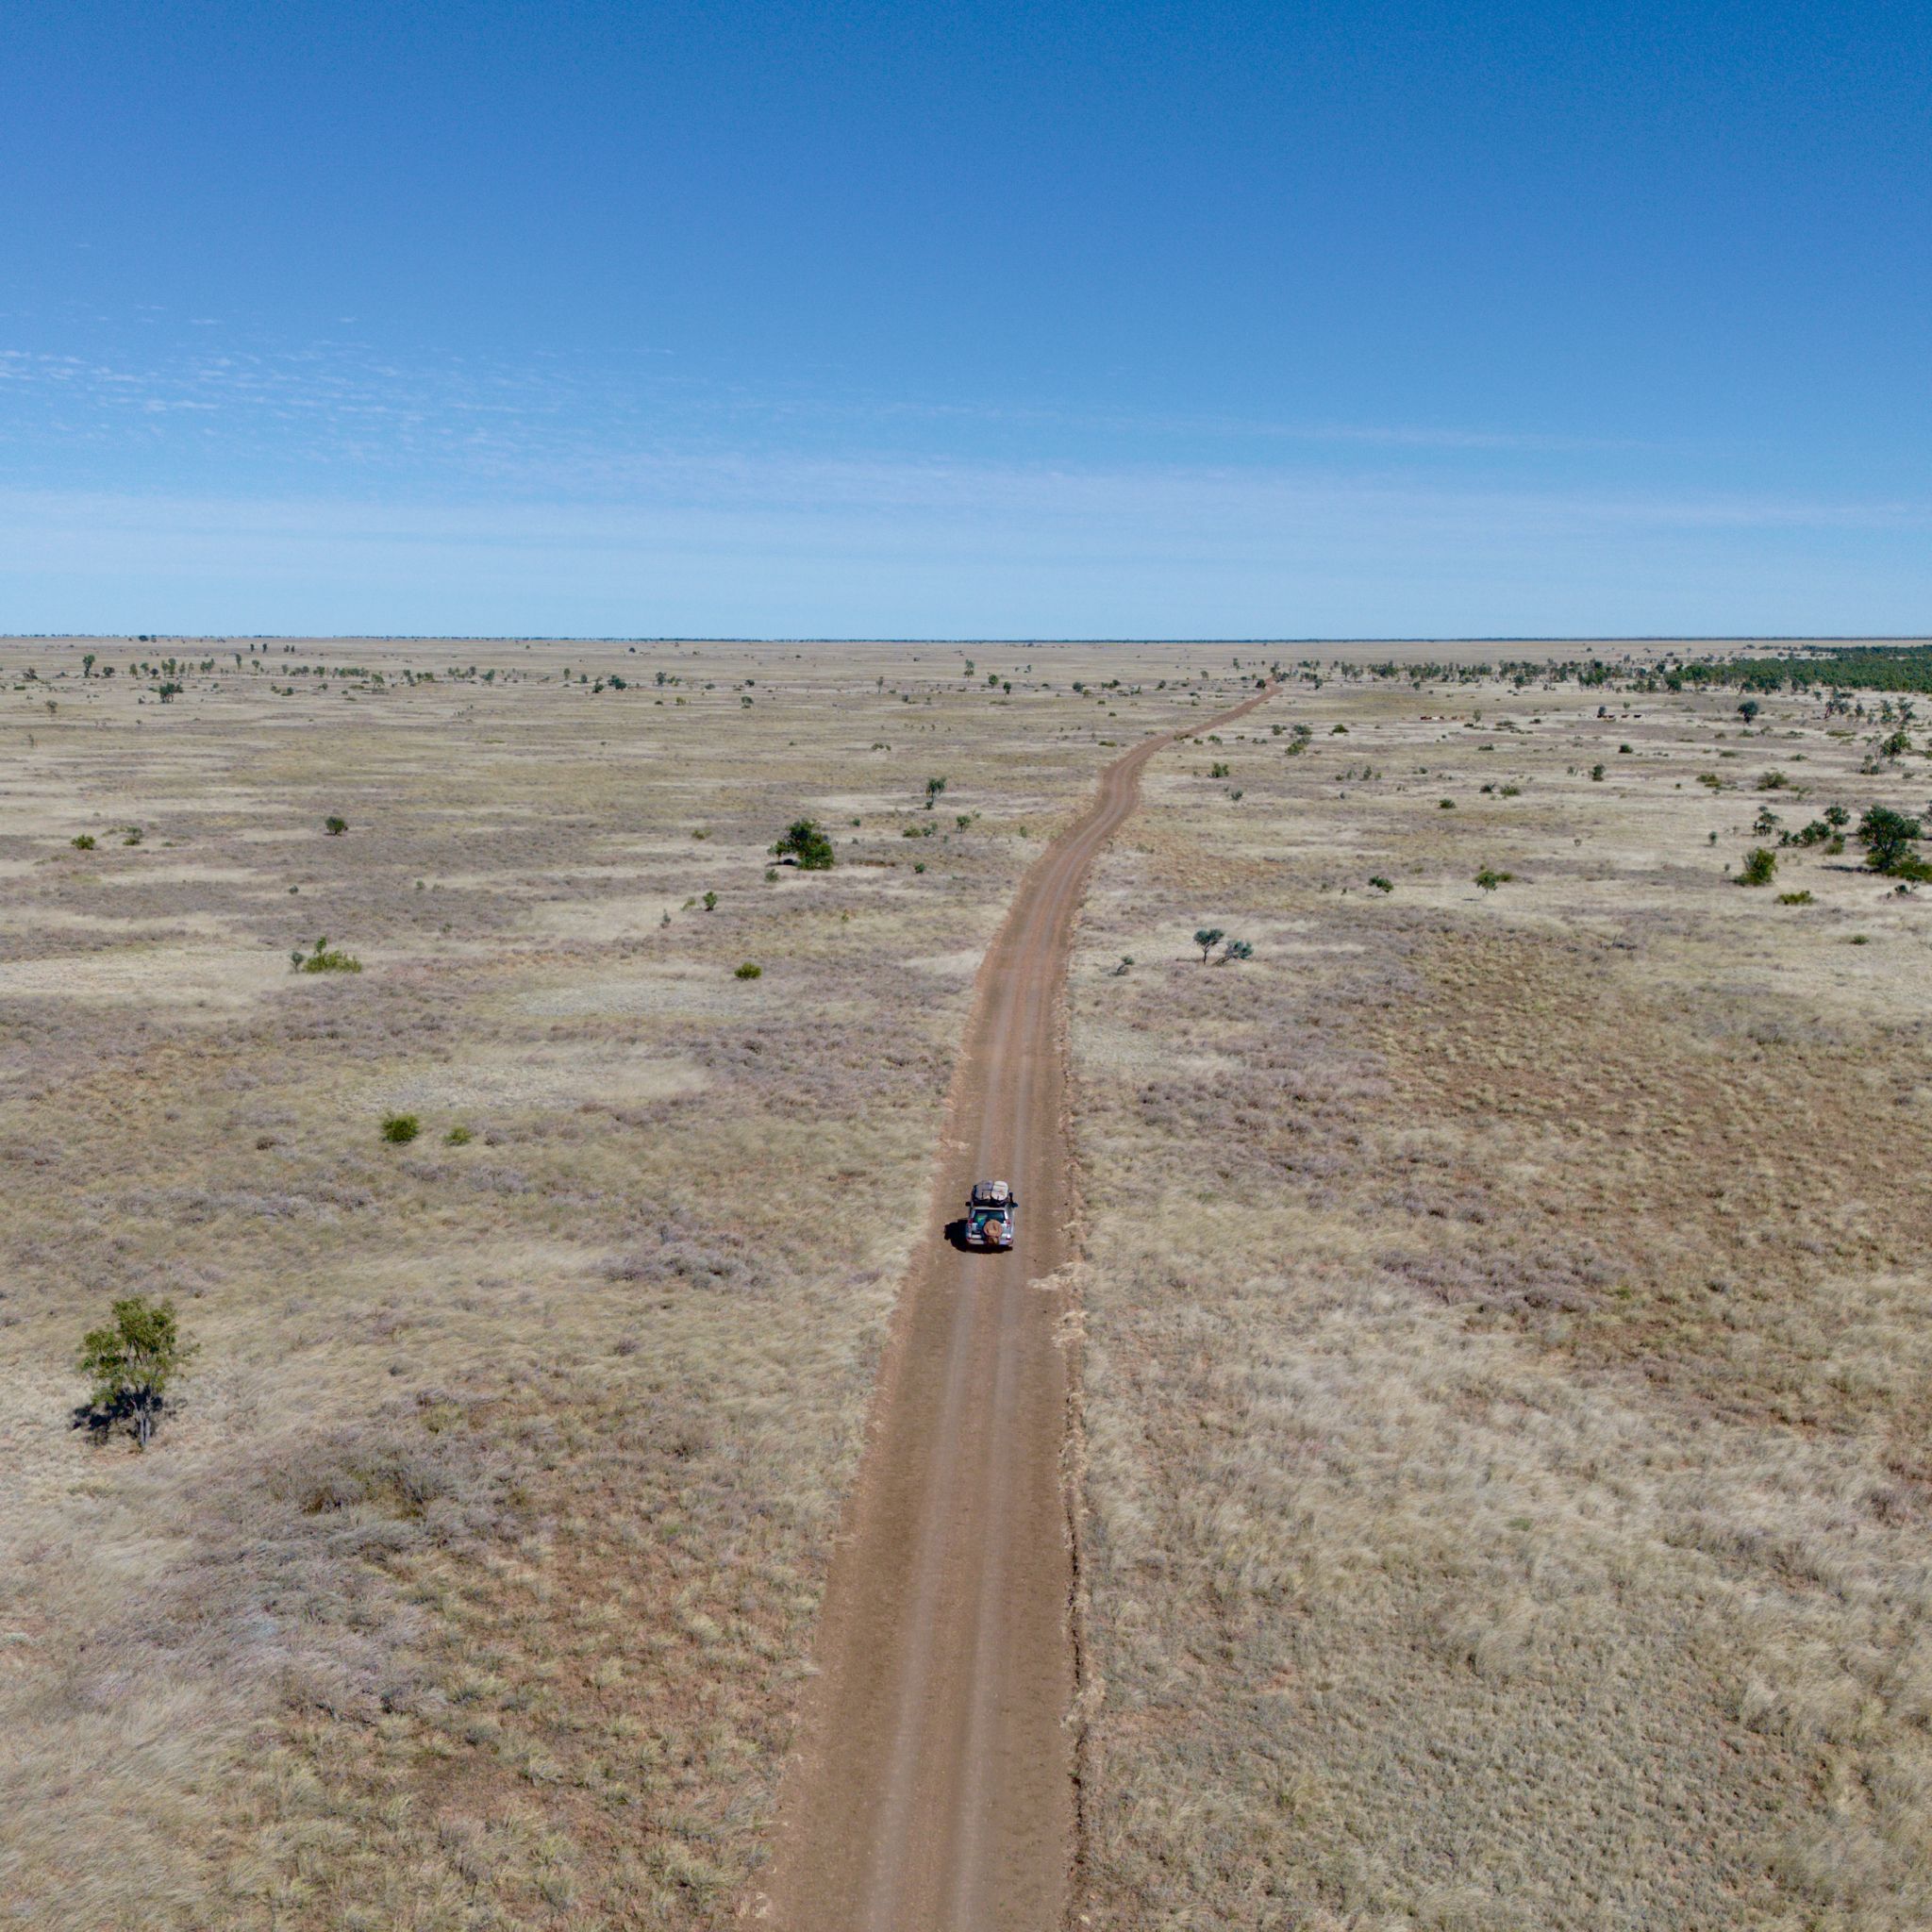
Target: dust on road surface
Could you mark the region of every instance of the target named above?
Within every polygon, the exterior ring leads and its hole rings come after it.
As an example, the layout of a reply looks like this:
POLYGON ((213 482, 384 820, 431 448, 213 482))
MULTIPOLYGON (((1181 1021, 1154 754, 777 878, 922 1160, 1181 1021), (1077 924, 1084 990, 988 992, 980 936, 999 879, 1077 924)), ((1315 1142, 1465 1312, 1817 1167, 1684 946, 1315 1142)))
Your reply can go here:
POLYGON ((1061 1017, 1066 968, 1089 867, 1135 806, 1144 764, 1178 739, 1224 724, 1265 700, 1266 692, 1186 730, 1148 741, 1108 767, 1089 810, 1051 844, 1025 877, 979 972, 972 1023, 954 1077, 927 1229, 904 1285, 881 1376, 864 1465, 832 1569, 817 1657, 821 1674, 784 1791, 767 1920, 790 1932, 1048 1932, 1063 1923, 1075 1852, 1074 1564, 1062 1473, 1067 1367, 1054 1332, 1065 1305, 1052 1279, 1073 1257, 1061 1017), (1009 1178, 1020 1200, 1015 1248, 1004 1257, 957 1251, 946 1235, 974 1178, 1009 1178))

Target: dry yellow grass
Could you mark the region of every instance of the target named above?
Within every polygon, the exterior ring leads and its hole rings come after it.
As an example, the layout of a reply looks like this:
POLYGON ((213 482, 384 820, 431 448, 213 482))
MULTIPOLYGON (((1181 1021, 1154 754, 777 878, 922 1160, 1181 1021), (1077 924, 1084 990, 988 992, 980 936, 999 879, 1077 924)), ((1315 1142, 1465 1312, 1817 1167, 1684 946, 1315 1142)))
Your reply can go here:
POLYGON ((1278 697, 1243 735, 1171 764, 1095 885, 1074 981, 1073 1033, 1090 1237, 1085 1321, 1093 1924, 1116 1926, 1910 1928, 1932 1923, 1932 1594, 1925 1565, 1932 1061, 1924 1018, 1931 913, 1843 857, 1786 850, 1776 888, 1812 891, 1805 907, 1731 882, 1764 803, 1796 828, 1829 802, 1918 804, 1924 767, 1861 772, 1871 728, 1783 697, 1742 737, 1732 700, 1479 685, 1407 688, 1333 680, 1278 697), (1255 942, 1252 963, 1202 968, 1187 938, 1206 923, 1255 942), (1490 895, 1471 883, 1483 865, 1518 875, 1490 895))
POLYGON ((755 1871, 885 1318, 923 1200, 956 1034, 977 959, 1020 871, 1121 739, 1192 712, 1207 684, 1175 684, 1179 655, 1069 650, 376 643, 171 645, 73 641, 0 645, 0 1920, 52 1928, 629 1926, 727 1922, 755 1871), (72 1430, 75 1345, 115 1293, 172 1293, 202 1352, 145 1458, 72 1430), (834 873, 768 876, 770 841, 799 813, 821 816, 840 845, 834 873), (325 934, 362 973, 294 974, 288 956, 325 934), (421 1138, 389 1146, 376 1129, 387 1112, 418 1113, 421 1138), (1146 690, 1073 692, 1119 675, 1146 690))
MULTIPOLYGON (((920 1210, 951 1052, 975 963, 1019 871, 1119 744, 1225 699, 1260 667, 1228 647, 278 645, 0 644, 0 1918, 56 1928, 620 1926, 727 1924, 750 1893, 891 1291, 920 1210), (73 1346, 114 1293, 171 1292, 204 1351, 147 1457, 71 1430, 73 1346), (841 841, 837 872, 766 879, 770 839, 808 811, 841 841), (325 933, 361 974, 293 974, 288 952, 325 933), (390 1110, 423 1117, 409 1146, 378 1138, 390 1110)), ((1793 826, 1828 800, 1916 802, 1814 707, 1780 699, 1744 738, 1728 703, 1461 684, 1424 691, 1327 676, 1155 767, 1143 815, 1096 879, 1072 1002, 1085 1191, 1091 1910, 1110 1926, 1904 1928, 1932 1923, 1932 1634, 1923 1553, 1927 1471, 1925 913, 1840 858, 1785 854, 1803 908, 1728 883, 1767 801, 1793 826), (1248 965, 1200 967, 1187 940, 1204 923, 1254 941, 1248 965)))

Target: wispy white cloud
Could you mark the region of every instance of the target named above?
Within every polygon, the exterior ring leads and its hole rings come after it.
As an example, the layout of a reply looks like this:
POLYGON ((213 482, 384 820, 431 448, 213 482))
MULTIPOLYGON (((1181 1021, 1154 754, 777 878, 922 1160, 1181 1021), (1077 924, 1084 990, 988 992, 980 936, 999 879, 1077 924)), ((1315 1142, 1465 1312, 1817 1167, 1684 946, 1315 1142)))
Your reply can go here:
POLYGON ((348 337, 292 345, 225 341, 143 360, 0 349, 0 374, 8 385, 0 438, 43 457, 50 441, 74 464, 91 449, 106 451, 132 420, 189 409, 206 418, 183 454, 274 467, 286 476, 332 470, 401 473, 442 466, 453 483, 524 477, 547 489, 620 489, 668 448, 742 450, 758 458, 797 450, 958 446, 960 430, 1076 454, 1097 442, 1156 460, 1211 448, 1246 460, 1294 448, 1350 450, 1368 456, 1559 457, 1640 449, 1636 442, 1511 427, 1324 422, 913 397, 802 388, 768 393, 677 374, 660 352, 645 347, 616 365, 559 353, 532 356, 515 364, 453 356, 397 357, 348 337))
POLYGON ((293 346, 255 341, 227 327, 154 358, 0 347, 0 445, 17 487, 0 500, 0 627, 969 634, 1335 635, 1925 628, 1932 609, 1932 503, 1909 497, 1690 487, 1687 468, 1625 444, 1510 428, 1243 421, 797 391, 771 397, 690 378, 655 355, 600 366, 562 353, 508 364, 468 357, 401 357, 357 339, 346 320, 339 336, 293 346), (1061 450, 1060 461, 1003 458, 1010 448, 1061 450))

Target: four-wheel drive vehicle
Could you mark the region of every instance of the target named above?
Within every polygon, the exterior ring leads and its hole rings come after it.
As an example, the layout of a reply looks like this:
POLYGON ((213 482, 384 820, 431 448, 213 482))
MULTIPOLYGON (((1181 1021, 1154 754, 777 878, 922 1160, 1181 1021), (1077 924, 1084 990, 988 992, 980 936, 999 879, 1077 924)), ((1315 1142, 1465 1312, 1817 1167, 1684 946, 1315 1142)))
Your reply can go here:
POLYGON ((1014 1213, 1018 1198, 1007 1182, 996 1180, 976 1182, 972 1190, 964 1229, 964 1239, 968 1246, 997 1251, 1010 1249, 1014 1240, 1014 1213))

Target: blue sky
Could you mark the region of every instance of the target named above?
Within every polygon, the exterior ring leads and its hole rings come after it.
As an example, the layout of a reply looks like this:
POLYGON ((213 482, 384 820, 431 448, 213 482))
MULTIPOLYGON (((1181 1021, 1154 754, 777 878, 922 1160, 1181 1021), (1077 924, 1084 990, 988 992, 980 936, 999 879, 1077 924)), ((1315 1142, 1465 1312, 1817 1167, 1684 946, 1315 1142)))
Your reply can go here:
POLYGON ((1932 8, 1918 5, 1115 6, 69 5, 14 11, 0 65, 0 629, 957 636, 1291 636, 1924 632, 1932 629, 1932 8))

